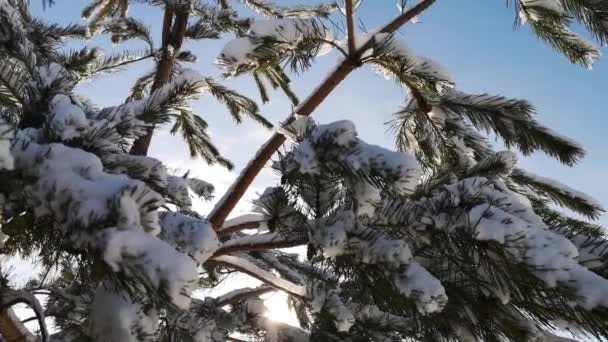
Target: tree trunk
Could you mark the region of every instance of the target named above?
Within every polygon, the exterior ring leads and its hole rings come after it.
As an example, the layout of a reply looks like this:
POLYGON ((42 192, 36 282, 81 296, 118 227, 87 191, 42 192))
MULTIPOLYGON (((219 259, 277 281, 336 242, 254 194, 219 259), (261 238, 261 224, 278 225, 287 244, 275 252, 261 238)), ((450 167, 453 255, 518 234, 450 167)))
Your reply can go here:
MULTIPOLYGON (((157 65, 157 70, 151 90, 153 92, 167 83, 170 79, 172 74, 175 61, 175 57, 179 52, 184 40, 185 33, 187 26, 189 13, 185 10, 174 15, 174 11, 167 7, 165 10, 163 21, 162 48, 162 56, 157 65)), ((147 129, 146 134, 135 140, 129 154, 136 155, 147 155, 155 128, 155 124, 147 129)))

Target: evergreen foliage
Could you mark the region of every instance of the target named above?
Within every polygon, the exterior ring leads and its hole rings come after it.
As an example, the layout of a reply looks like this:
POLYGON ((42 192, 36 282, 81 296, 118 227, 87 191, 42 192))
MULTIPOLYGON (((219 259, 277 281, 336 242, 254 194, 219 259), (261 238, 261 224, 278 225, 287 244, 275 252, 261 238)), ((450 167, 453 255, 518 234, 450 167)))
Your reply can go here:
MULTIPOLYGON (((567 186, 519 168, 513 151, 497 151, 488 141, 489 133, 523 156, 540 151, 571 167, 585 155, 582 147, 537 122, 534 107, 527 101, 489 94, 471 95, 460 91, 445 67, 416 53, 392 30, 358 34, 347 24, 350 42, 337 40, 328 33, 335 15, 345 14, 349 22, 361 2, 345 1, 348 11, 333 12, 335 5, 279 7, 265 1, 241 1, 267 18, 240 18, 229 1, 143 0, 185 20, 183 28, 186 40, 216 39, 227 33, 235 35, 217 55, 228 76, 253 75, 263 102, 269 101, 265 83, 283 90, 295 105, 299 101, 290 88, 287 70, 304 73, 327 48, 338 50, 340 63, 333 75, 368 64, 408 91, 407 102, 392 121, 397 151, 366 143, 349 120, 319 125, 296 108, 277 134, 290 139, 272 165, 282 180, 253 201, 254 214, 233 218, 220 225, 192 208, 191 194, 211 201, 214 185, 186 175, 171 175, 161 161, 148 156, 129 154, 132 145, 155 125, 172 122, 172 132, 184 135, 192 156, 231 167, 208 137, 206 120, 193 112, 188 103, 206 93, 224 104, 237 123, 247 116, 270 128, 253 100, 182 65, 197 58, 163 35, 160 49, 144 23, 128 16, 129 0, 95 0, 83 10, 89 27, 49 25, 30 16, 26 0, 0 0, 0 163, 1 252, 8 255, 37 256, 43 272, 21 289, 13 289, 2 273, 0 280, 0 334, 9 334, 11 322, 18 339, 32 338, 5 309, 22 302, 34 309, 43 341, 239 341, 243 338, 264 341, 556 341, 558 332, 570 332, 577 338, 608 338, 608 242, 604 228, 592 222, 603 212, 602 206, 590 197, 567 186), (74 91, 79 83, 145 58, 157 59, 157 69, 138 78, 124 103, 100 109, 74 91), (115 42, 141 38, 148 48, 140 54, 128 52, 106 58, 96 47, 66 53, 62 38, 80 38, 97 33, 108 33, 115 42), (300 328, 276 322, 267 317, 263 294, 284 290, 299 320, 300 328), (218 297, 194 295, 194 290, 215 288, 237 271, 261 281, 259 288, 238 288, 218 297), (169 55, 173 63, 167 80, 158 84, 158 74, 169 55), (306 246, 307 256, 290 254, 283 248, 306 246), (52 319, 55 329, 49 338, 43 316, 52 319), (581 217, 569 217, 560 209, 566 208, 581 217), (42 307, 34 295, 48 299, 42 307)), ((564 53, 571 62, 588 66, 599 51, 567 30, 572 21, 581 22, 599 42, 606 43, 606 11, 598 1, 549 0, 510 1, 536 34, 564 53)), ((409 9, 402 0, 402 13, 393 23, 408 22, 408 15, 434 3, 426 0, 409 9)), ((217 201, 216 210, 225 204, 226 196, 217 201)), ((256 157, 273 148, 267 143, 256 157)))

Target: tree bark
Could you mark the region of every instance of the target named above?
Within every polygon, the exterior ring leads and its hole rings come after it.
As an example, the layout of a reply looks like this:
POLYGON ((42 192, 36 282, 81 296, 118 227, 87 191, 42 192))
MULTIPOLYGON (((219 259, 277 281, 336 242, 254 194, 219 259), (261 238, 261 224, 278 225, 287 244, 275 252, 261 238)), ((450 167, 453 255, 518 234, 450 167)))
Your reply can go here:
MULTIPOLYGON (((178 53, 183 43, 187 26, 189 13, 185 10, 175 13, 173 9, 166 6, 163 21, 162 44, 162 55, 160 60, 157 65, 157 70, 151 90, 152 92, 163 86, 170 80, 175 62, 175 57, 178 53)), ((155 128, 155 124, 147 129, 146 134, 135 140, 129 154, 136 155, 147 155, 155 128)))
MULTIPOLYGON (((209 220, 216 230, 220 229, 225 220, 237 204, 258 174, 274 154, 286 140, 285 136, 279 133, 275 133, 259 151, 252 161, 249 163, 230 189, 218 203, 209 216, 209 220)), ((289 125, 295 120, 295 114, 305 116, 310 115, 329 95, 354 69, 358 67, 358 63, 352 62, 359 58, 363 52, 371 46, 372 42, 370 41, 359 49, 353 58, 345 58, 341 64, 334 70, 308 98, 297 107, 287 119, 284 124, 289 125)), ((432 5, 437 0, 424 0, 406 12, 397 17, 383 27, 379 32, 384 33, 393 33, 403 25, 421 13, 432 5)))

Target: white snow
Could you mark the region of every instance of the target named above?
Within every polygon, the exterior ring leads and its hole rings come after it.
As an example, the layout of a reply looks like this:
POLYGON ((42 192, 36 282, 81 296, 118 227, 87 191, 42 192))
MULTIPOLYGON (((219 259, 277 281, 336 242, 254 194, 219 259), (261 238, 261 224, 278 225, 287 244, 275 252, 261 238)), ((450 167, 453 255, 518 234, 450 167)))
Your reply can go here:
POLYGON ((175 201, 180 207, 189 208, 192 204, 192 203, 188 189, 188 184, 187 179, 177 176, 167 176, 167 192, 175 201))
POLYGON ((556 191, 561 193, 565 196, 584 202, 588 205, 593 207, 601 211, 603 208, 601 204, 597 200, 590 196, 584 193, 574 189, 558 181, 551 179, 520 169, 517 171, 527 178, 531 178, 534 182, 547 185, 556 191))
POLYGON ((318 313, 325 309, 333 316, 336 329, 341 332, 348 332, 355 322, 355 317, 353 313, 345 304, 339 296, 339 289, 328 287, 321 283, 311 283, 308 287, 308 297, 311 299, 310 304, 311 311, 314 313, 318 313))
POLYGON ((319 163, 316 157, 315 151, 313 146, 310 141, 306 140, 299 144, 298 148, 294 151, 294 159, 299 165, 299 171, 304 174, 317 175, 320 173, 319 167, 319 163))
POLYGON ((167 170, 164 164, 160 161, 151 157, 125 154, 107 154, 102 157, 103 166, 111 173, 126 174, 133 178, 139 179, 153 184, 161 188, 167 187, 167 170))
POLYGON ((404 274, 396 274, 394 280, 395 286, 406 296, 413 296, 415 300, 418 309, 421 314, 426 314, 441 311, 446 304, 448 299, 446 295, 445 290, 439 280, 432 275, 417 262, 412 261, 404 274))
POLYGON ((182 309, 187 309, 190 304, 190 296, 198 280, 198 274, 196 264, 193 260, 157 238, 142 231, 134 230, 118 230, 113 227, 102 231, 101 236, 106 244, 103 253, 103 259, 116 272, 121 271, 130 276, 134 276, 138 274, 143 274, 152 286, 158 290, 164 292, 176 306, 182 309))
POLYGON ((111 215, 109 203, 115 203, 125 196, 129 196, 138 204, 137 211, 128 213, 130 215, 139 215, 138 221, 147 231, 158 231, 159 228, 155 211, 149 209, 158 207, 163 202, 162 197, 150 190, 142 183, 128 178, 122 175, 113 175, 104 173, 102 164, 98 157, 82 150, 55 143, 47 145, 42 145, 32 142, 25 144, 26 139, 18 134, 18 141, 12 149, 16 167, 31 177, 38 180, 24 189, 33 201, 37 202, 34 208, 34 213, 38 216, 53 214, 57 221, 69 227, 74 226, 89 226, 108 219, 111 215))
MULTIPOLYGON (((535 7, 540 8, 551 11, 557 14, 565 14, 565 11, 560 1, 558 0, 519 0, 521 4, 530 10, 535 7)), ((535 17, 535 20, 540 19, 540 18, 535 17)))
POLYGON ((291 44, 295 44, 303 38, 322 34, 325 35, 325 29, 318 24, 314 19, 290 18, 277 18, 279 19, 261 20, 254 20, 250 27, 249 34, 254 37, 271 37, 279 41, 291 44), (322 29, 322 33, 318 31, 322 29))
POLYGON ((238 269, 247 273, 263 281, 272 286, 283 290, 295 295, 302 297, 306 296, 307 292, 305 287, 297 285, 277 276, 270 272, 262 269, 245 259, 234 256, 225 255, 214 257, 213 260, 234 266, 238 269))
POLYGON ((331 258, 344 254, 348 241, 347 232, 353 229, 355 223, 354 220, 354 215, 352 211, 343 211, 342 213, 334 218, 322 218, 317 221, 313 236, 314 240, 323 247, 323 252, 325 256, 331 258))
POLYGON ((79 106, 73 104, 67 95, 56 95, 51 101, 50 106, 51 116, 49 120, 49 129, 62 140, 65 141, 80 137, 87 128, 89 124, 84 112, 79 106))
MULTIPOLYGON (((311 136, 302 141, 294 150, 294 159, 301 173, 317 174, 321 171, 321 157, 326 166, 330 167, 333 162, 341 162, 347 164, 351 169, 368 173, 373 171, 383 177, 388 184, 388 188, 401 194, 408 194, 414 191, 422 172, 415 158, 408 154, 397 152, 375 145, 368 144, 357 138, 357 133, 353 122, 344 120, 325 125, 320 125, 313 130, 311 136)), ((370 197, 369 199, 363 199, 363 203, 375 199, 370 197)), ((369 196, 374 194, 370 191, 365 191, 369 196)))
POLYGON ((241 215, 240 215, 236 217, 226 220, 223 225, 223 229, 225 229, 246 223, 251 222, 261 222, 266 220, 266 218, 263 214, 259 213, 249 213, 241 215))
POLYGON ((202 180, 196 178, 192 178, 188 177, 186 181, 190 189, 198 196, 204 199, 209 200, 213 198, 213 193, 215 189, 212 184, 202 180))
POLYGON ((160 214, 160 224, 162 228, 161 233, 159 237, 173 246, 179 251, 190 255, 198 264, 202 264, 211 257, 220 246, 219 241, 215 232, 209 223, 179 213, 169 212, 164 212, 160 214))
POLYGON ((13 137, 13 131, 9 124, 2 119, 0 119, 0 169, 12 170, 14 166, 14 159, 11 152, 11 145, 13 137))
POLYGON ((221 246, 222 249, 227 248, 235 248, 241 246, 253 246, 263 244, 267 244, 273 242, 280 241, 284 241, 285 239, 281 234, 277 233, 267 233, 263 234, 243 235, 231 239, 223 243, 221 246))
POLYGON ((357 205, 356 212, 358 216, 364 216, 373 217, 376 210, 376 208, 379 204, 381 199, 381 190, 365 181, 359 181, 352 186, 354 198, 357 200, 357 205))
POLYGON ((422 170, 413 156, 400 152, 391 151, 382 147, 365 143, 360 141, 355 151, 346 158, 346 160, 354 170, 369 171, 374 170, 387 179, 393 182, 389 184, 389 188, 401 194, 409 194, 414 191, 422 174, 422 170))
POLYGON ((222 63, 229 65, 237 65, 245 63, 249 61, 252 56, 252 54, 259 45, 253 42, 251 38, 247 37, 240 37, 228 41, 221 51, 218 60, 222 63))
POLYGON ((553 287, 561 283, 574 287, 579 298, 577 303, 586 309, 590 310, 598 306, 608 306, 608 298, 599 294, 608 292, 608 280, 602 278, 579 264, 577 260, 579 250, 567 239, 546 229, 544 223, 528 208, 517 202, 516 198, 506 193, 502 193, 495 189, 491 189, 486 185, 477 190, 477 196, 488 196, 487 201, 494 204, 481 204, 473 208, 469 213, 470 226, 474 229, 475 239, 483 241, 494 241, 505 246, 506 250, 516 260, 530 266, 536 276, 544 281, 548 286, 553 287))
POLYGON ((246 37, 238 37, 227 42, 221 51, 218 58, 218 62, 224 65, 227 71, 233 71, 241 65, 254 62, 256 49, 262 46, 264 39, 271 39, 278 43, 276 53, 286 50, 292 49, 304 39, 315 37, 322 38, 326 37, 326 30, 317 20, 304 18, 277 18, 279 19, 259 20, 254 20, 251 25, 246 37))
POLYGON ((141 341, 154 335, 159 323, 159 317, 153 309, 146 310, 139 304, 133 302, 129 299, 127 294, 113 290, 106 289, 102 283, 96 290, 90 313, 90 320, 89 333, 93 340, 100 341, 115 341, 134 342, 141 341))

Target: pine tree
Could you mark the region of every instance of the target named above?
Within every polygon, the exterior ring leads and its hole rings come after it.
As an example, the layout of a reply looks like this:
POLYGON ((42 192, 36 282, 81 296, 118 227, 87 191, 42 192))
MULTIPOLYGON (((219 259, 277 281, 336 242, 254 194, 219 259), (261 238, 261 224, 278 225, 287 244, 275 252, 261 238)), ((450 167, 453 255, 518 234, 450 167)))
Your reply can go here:
MULTIPOLYGON (((205 6, 199 1, 148 1, 164 7, 173 28, 157 53, 144 25, 126 16, 128 0, 96 1, 84 11, 91 17, 88 27, 47 25, 30 17, 26 1, 0 0, 0 52, 5 60, 0 73, 0 151, 3 252, 39 256, 44 272, 22 289, 14 289, 4 278, 0 284, 2 310, 22 301, 36 310, 42 340, 49 340, 43 317, 52 317, 58 330, 49 339, 76 341, 239 341, 243 338, 270 341, 557 341, 556 330, 567 330, 579 337, 608 338, 608 243, 602 227, 591 222, 604 210, 594 199, 567 186, 520 169, 513 151, 494 151, 485 133, 497 135, 506 147, 526 155, 539 150, 571 166, 585 155, 581 146, 541 125, 534 117, 536 109, 526 101, 485 94, 465 94, 443 67, 411 50, 396 30, 432 6, 435 0, 424 0, 413 6, 401 0, 401 14, 375 32, 355 33, 354 16, 361 1, 346 1, 333 16, 345 18, 345 40, 330 38, 331 6, 281 8, 264 1, 242 0, 268 18, 242 20, 233 15, 218 27, 219 11, 231 11, 228 0, 205 6), (169 174, 161 162, 145 155, 129 153, 135 141, 150 135, 152 126, 172 121, 190 139, 205 140, 204 127, 193 114, 182 114, 189 100, 206 93, 225 101, 232 115, 242 115, 245 98, 192 70, 181 68, 173 56, 166 80, 156 81, 169 53, 192 57, 174 44, 181 24, 196 38, 229 31, 237 34, 218 55, 228 76, 250 75, 257 81, 263 102, 267 97, 264 81, 281 88, 295 101, 284 67, 303 72, 328 45, 342 54, 335 70, 302 102, 298 104, 207 216, 192 211, 190 194, 210 200, 214 186, 202 180, 169 174), (350 120, 318 125, 309 116, 343 79, 363 65, 371 65, 409 91, 407 102, 392 121, 397 151, 365 143, 350 120), (64 55, 60 37, 79 37, 99 31, 111 33, 115 42, 139 36, 150 42, 149 58, 158 58, 157 71, 141 78, 125 103, 101 110, 73 92, 77 82, 121 65, 125 59, 103 57, 98 50, 90 49, 64 55), (287 148, 271 164, 282 180, 253 201, 256 214, 225 220, 255 177, 282 145, 287 148), (270 321, 260 296, 271 291, 285 291, 300 321, 300 328, 270 321), (260 287, 236 289, 219 297, 192 298, 194 288, 214 288, 234 272, 245 273, 263 282, 260 287), (281 248, 307 246, 306 260, 281 248), (564 216, 556 207, 567 208, 585 219, 564 216), (188 25, 189 16, 203 13, 195 24, 188 25), (44 308, 33 295, 46 295, 44 308)), ((600 43, 606 43, 608 7, 598 1, 524 0, 509 2, 518 19, 574 63, 589 66, 600 51, 568 29, 572 22, 581 23, 600 43)), ((19 325, 8 313, 0 318, 0 332, 8 339, 6 322, 19 325)), ((215 163, 221 157, 212 153, 198 155, 215 163)), ((18 339, 30 338, 17 329, 18 339)))

